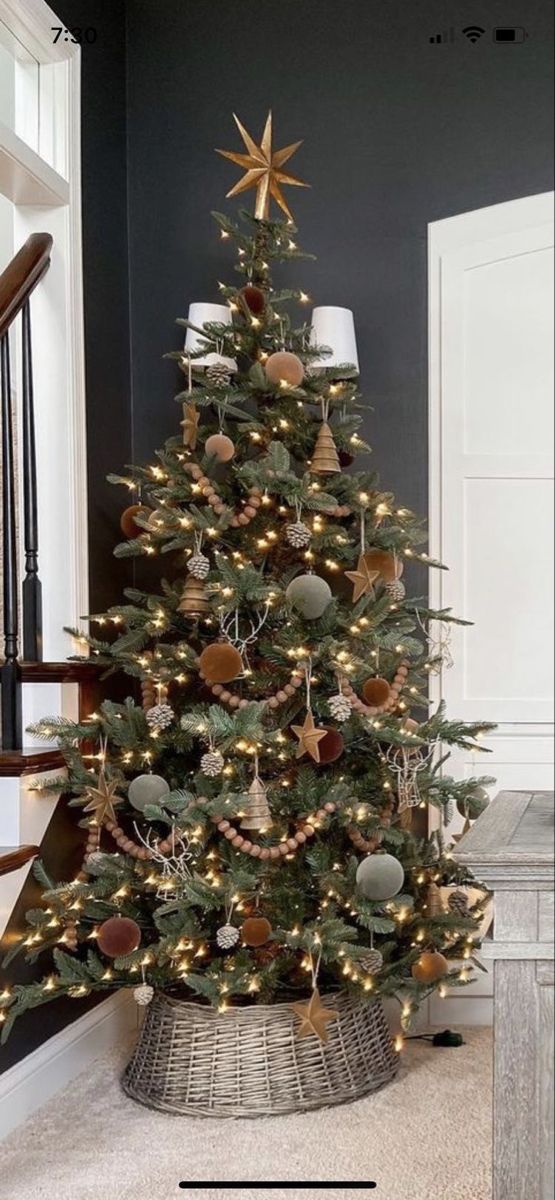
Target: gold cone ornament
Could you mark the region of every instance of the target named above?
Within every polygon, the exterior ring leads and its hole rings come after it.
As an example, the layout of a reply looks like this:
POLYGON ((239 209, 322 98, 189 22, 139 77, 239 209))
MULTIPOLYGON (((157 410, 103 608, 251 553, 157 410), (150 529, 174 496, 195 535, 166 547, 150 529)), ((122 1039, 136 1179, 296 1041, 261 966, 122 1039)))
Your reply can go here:
POLYGON ((186 581, 185 586, 181 600, 178 606, 178 611, 192 616, 205 614, 210 611, 210 607, 206 587, 204 581, 197 579, 190 574, 186 581))
POLYGON ((426 893, 426 901, 427 917, 435 918, 445 914, 445 908, 443 902, 441 890, 434 881, 430 881, 426 893))
POLYGON ((262 831, 268 829, 273 824, 265 786, 258 776, 255 776, 248 790, 249 800, 247 810, 240 824, 240 829, 262 831))
POLYGON ((341 472, 341 467, 332 431, 328 423, 324 421, 321 426, 316 441, 310 467, 310 472, 318 474, 328 474, 341 472))

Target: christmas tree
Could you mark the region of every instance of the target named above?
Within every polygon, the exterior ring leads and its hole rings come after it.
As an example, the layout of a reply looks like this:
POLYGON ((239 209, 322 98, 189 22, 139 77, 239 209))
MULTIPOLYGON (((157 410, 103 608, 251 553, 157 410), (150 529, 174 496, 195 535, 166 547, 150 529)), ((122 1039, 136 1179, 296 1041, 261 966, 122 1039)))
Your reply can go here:
POLYGON ((97 662, 129 675, 133 695, 122 704, 107 700, 81 724, 60 718, 43 720, 33 731, 60 744, 68 771, 47 788, 70 796, 86 838, 83 868, 73 881, 54 882, 39 862, 34 870, 44 890, 44 905, 28 913, 28 928, 14 952, 50 958, 44 979, 3 991, 0 1003, 4 1039, 17 1016, 60 995, 79 996, 133 986, 138 1004, 149 1004, 155 989, 224 1008, 283 1000, 292 1005, 300 1033, 326 1038, 334 1008, 321 1008, 320 994, 346 989, 366 998, 398 997, 405 1027, 422 999, 436 986, 462 987, 471 973, 483 902, 471 904, 440 831, 454 804, 471 819, 484 807, 486 777, 456 782, 444 769, 450 746, 476 749, 487 724, 448 720, 442 706, 430 715, 426 681, 442 657, 430 631, 457 619, 448 611, 430 611, 425 598, 408 599, 401 576, 407 562, 441 569, 422 549, 426 533, 420 520, 381 489, 374 475, 351 464, 369 450, 361 434, 363 405, 354 363, 338 364, 304 318, 305 292, 275 285, 273 268, 305 260, 282 187, 302 182, 282 169, 299 144, 273 151, 270 118, 259 146, 238 122, 247 154, 224 153, 246 171, 230 194, 256 188, 256 214, 214 215, 225 247, 236 247, 235 282, 220 285, 221 320, 187 321, 187 349, 173 354, 184 375, 181 427, 150 464, 112 478, 137 493, 121 519, 126 539, 115 551, 118 556, 161 557, 167 568, 155 594, 135 588, 82 634, 97 662), (270 197, 284 212, 279 220, 270 217, 270 197), (430 806, 439 820, 427 823, 430 806))

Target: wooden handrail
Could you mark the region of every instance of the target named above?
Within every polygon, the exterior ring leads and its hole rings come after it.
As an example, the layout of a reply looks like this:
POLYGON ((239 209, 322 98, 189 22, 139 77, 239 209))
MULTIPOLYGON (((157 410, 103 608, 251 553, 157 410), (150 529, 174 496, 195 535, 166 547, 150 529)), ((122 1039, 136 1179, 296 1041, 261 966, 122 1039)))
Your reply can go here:
POLYGON ((0 275, 0 338, 5 334, 18 314, 23 308, 37 284, 48 269, 53 241, 51 235, 44 233, 35 233, 30 236, 5 269, 0 275))
POLYGON ((39 847, 31 845, 26 845, 5 850, 0 848, 0 876, 16 871, 30 861, 36 858, 40 852, 39 847))

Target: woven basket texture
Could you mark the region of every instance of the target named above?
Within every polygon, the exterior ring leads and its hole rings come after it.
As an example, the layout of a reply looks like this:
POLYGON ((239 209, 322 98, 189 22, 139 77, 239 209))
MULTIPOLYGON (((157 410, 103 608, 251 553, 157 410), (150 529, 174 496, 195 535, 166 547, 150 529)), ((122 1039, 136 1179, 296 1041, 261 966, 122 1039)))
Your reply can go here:
POLYGON ((298 1039, 299 1020, 287 1004, 232 1007, 224 1013, 159 992, 148 1009, 133 1057, 122 1080, 125 1093, 147 1106, 172 1113, 216 1117, 254 1117, 303 1111, 352 1101, 380 1088, 396 1075, 399 1056, 394 1052, 381 1001, 362 1001, 343 992, 322 997, 322 1002, 340 1013, 338 1019, 328 1024, 328 1042, 324 1044, 314 1035, 298 1039))

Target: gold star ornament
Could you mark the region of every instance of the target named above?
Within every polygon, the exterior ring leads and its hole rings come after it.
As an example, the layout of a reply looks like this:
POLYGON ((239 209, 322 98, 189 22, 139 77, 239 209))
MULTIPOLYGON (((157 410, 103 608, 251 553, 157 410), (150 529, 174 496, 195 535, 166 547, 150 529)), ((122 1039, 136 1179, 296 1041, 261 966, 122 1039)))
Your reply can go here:
POLYGON ((92 814, 94 820, 99 827, 108 819, 114 822, 116 818, 115 809, 115 801, 122 799, 116 795, 119 784, 114 780, 108 782, 104 770, 99 773, 98 786, 92 786, 88 788, 85 797, 89 802, 85 805, 84 812, 92 814))
POLYGON ((368 594, 373 590, 373 585, 379 575, 378 571, 374 570, 371 564, 367 559, 363 552, 359 557, 356 570, 344 572, 346 578, 350 580, 353 584, 353 591, 352 602, 356 603, 363 595, 368 594))
POLYGON ((316 1035, 323 1044, 328 1042, 328 1033, 327 1026, 329 1022, 337 1019, 339 1015, 338 1011, 326 1007, 322 1004, 319 992, 315 989, 308 1003, 294 1003, 289 1006, 302 1021, 296 1037, 301 1038, 311 1035, 316 1035))
POLYGON ((303 726, 291 726, 291 730, 299 740, 299 745, 296 752, 296 757, 300 758, 307 752, 315 762, 320 762, 320 757, 319 742, 327 735, 328 730, 315 727, 313 712, 309 710, 306 715, 303 726))
POLYGON ((245 174, 227 193, 228 198, 239 194, 252 188, 256 189, 255 218, 267 220, 270 214, 270 200, 272 196, 288 219, 292 221, 292 214, 281 189, 281 185, 304 187, 310 186, 296 177, 283 171, 282 167, 293 155, 303 142, 299 141, 278 150, 272 149, 272 112, 269 111, 260 145, 256 144, 234 113, 234 119, 248 154, 220 150, 216 152, 244 169, 245 174))
POLYGON ((198 433, 198 428, 200 420, 200 415, 193 402, 186 402, 183 407, 183 418, 181 425, 183 432, 183 444, 192 450, 196 448, 198 433))

